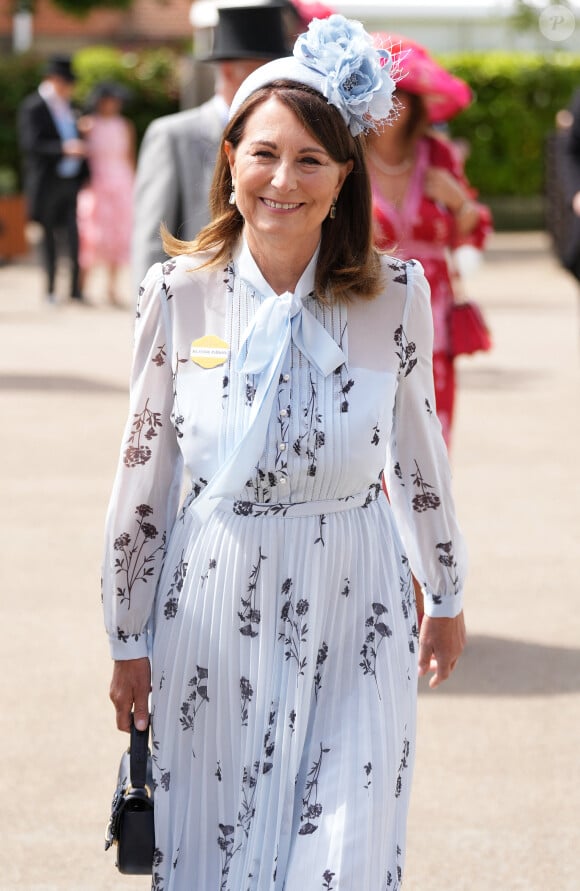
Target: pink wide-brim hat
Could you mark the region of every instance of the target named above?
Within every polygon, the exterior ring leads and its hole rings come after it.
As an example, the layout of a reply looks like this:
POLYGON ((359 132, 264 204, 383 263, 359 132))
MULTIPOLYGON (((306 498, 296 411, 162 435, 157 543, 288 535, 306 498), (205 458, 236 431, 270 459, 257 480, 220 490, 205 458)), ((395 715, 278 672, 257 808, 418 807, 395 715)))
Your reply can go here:
POLYGON ((449 120, 469 105, 472 99, 471 89, 466 82, 450 73, 431 57, 425 47, 408 38, 395 34, 380 32, 372 34, 374 45, 378 48, 384 48, 392 52, 396 72, 397 88, 404 92, 420 95, 424 99, 430 123, 441 123, 449 120))

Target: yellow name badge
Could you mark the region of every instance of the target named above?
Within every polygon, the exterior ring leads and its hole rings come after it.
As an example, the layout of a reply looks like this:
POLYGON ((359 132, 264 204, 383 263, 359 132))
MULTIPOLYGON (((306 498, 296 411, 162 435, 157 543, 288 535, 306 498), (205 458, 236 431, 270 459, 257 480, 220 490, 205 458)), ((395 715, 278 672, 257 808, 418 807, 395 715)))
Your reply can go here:
POLYGON ((224 341, 215 335, 206 335, 193 341, 191 345, 190 357, 193 362, 203 368, 210 369, 224 364, 229 356, 229 345, 224 341))

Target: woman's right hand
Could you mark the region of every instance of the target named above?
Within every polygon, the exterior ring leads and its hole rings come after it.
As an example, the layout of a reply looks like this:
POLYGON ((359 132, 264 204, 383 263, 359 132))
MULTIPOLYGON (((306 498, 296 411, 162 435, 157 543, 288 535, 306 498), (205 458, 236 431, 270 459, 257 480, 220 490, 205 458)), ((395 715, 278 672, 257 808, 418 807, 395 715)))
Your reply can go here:
POLYGON ((419 640, 419 648, 418 671, 420 677, 432 672, 434 673, 429 682, 429 687, 433 689, 438 686, 451 675, 465 646, 466 638, 464 615, 462 611, 454 618, 424 616, 421 625, 419 640))
POLYGON ((147 728, 149 719, 148 698, 151 688, 151 673, 150 662, 147 657, 137 659, 121 660, 115 661, 110 689, 110 698, 114 705, 116 712, 116 722, 119 730, 129 732, 131 724, 131 710, 134 714, 134 722, 137 729, 143 730, 147 728))

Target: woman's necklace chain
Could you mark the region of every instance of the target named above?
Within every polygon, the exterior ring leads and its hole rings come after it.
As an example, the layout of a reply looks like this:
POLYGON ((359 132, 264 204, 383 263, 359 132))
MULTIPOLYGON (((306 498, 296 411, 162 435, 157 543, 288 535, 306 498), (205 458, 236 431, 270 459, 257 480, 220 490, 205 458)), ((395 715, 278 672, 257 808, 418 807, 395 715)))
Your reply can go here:
POLYGON ((380 171, 386 175, 391 176, 399 175, 409 170, 414 163, 414 159, 412 156, 404 159, 397 165, 388 165, 373 151, 369 151, 368 154, 372 162, 377 168, 380 171))

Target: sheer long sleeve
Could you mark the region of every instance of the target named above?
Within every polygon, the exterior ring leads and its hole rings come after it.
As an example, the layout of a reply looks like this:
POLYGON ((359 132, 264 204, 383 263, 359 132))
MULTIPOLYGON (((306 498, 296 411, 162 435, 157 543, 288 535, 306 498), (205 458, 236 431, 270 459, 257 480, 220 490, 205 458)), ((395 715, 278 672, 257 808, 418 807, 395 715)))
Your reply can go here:
POLYGON ((451 488, 451 475, 447 453, 435 409, 432 365, 433 327, 429 288, 419 263, 411 261, 406 264, 408 280, 406 305, 402 325, 398 328, 395 339, 399 365, 399 377, 395 402, 393 424, 385 471, 389 497, 412 570, 424 590, 425 610, 428 615, 453 617, 461 611, 466 563, 465 545, 457 524, 451 488))
POLYGON ((183 464, 171 418, 173 398, 173 378, 169 358, 171 354, 164 314, 167 307, 161 267, 158 263, 148 273, 141 289, 135 327, 135 341, 130 386, 130 407, 122 442, 121 452, 106 519, 105 550, 102 571, 104 617, 113 659, 130 659, 147 655, 150 618, 156 589, 169 535, 175 521, 180 493, 183 464))

